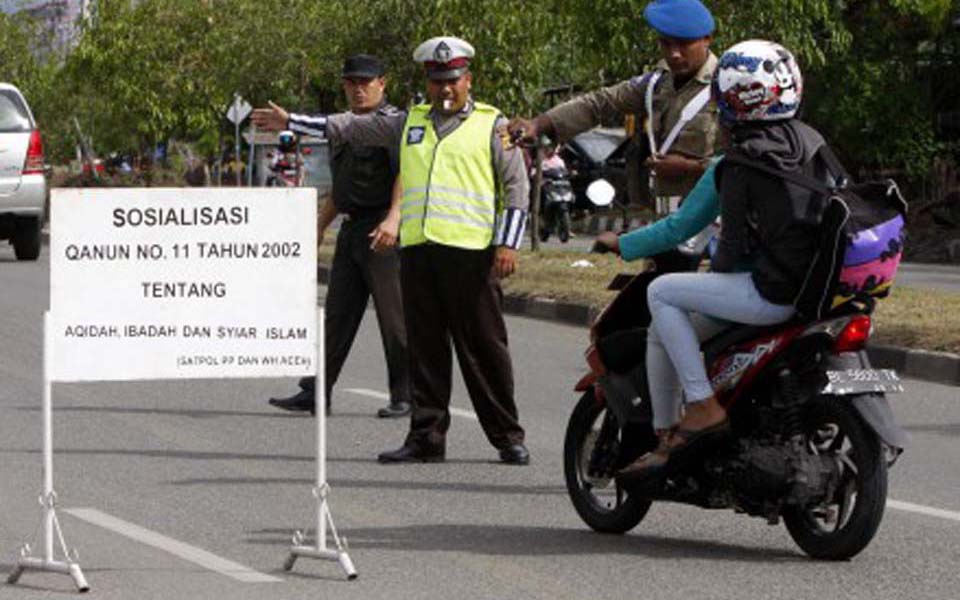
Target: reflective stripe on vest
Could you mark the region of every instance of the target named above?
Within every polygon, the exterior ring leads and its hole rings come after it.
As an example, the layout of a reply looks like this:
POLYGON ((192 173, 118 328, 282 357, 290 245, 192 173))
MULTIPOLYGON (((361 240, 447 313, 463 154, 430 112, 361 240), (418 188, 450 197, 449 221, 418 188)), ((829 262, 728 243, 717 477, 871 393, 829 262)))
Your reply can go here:
POLYGON ((404 247, 430 242, 466 249, 483 249, 489 246, 493 238, 497 208, 496 181, 492 166, 491 133, 500 112, 490 106, 476 102, 472 113, 451 133, 439 141, 429 115, 430 105, 419 105, 410 110, 404 129, 400 154, 400 171, 404 191, 401 203, 400 245, 404 247))

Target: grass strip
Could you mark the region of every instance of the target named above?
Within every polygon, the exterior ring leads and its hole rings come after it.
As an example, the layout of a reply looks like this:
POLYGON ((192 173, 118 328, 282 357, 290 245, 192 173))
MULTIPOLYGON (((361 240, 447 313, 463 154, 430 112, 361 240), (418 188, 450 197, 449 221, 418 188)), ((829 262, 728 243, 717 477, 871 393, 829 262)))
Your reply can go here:
MULTIPOLYGON (((644 261, 627 263, 612 255, 580 254, 562 251, 543 250, 538 253, 522 250, 519 271, 503 282, 505 293, 534 298, 545 298, 588 305, 599 308, 611 300, 615 293, 606 290, 607 283, 618 273, 636 273, 644 268, 644 261), (589 266, 572 266, 578 262, 589 266)), ((879 302, 874 317, 875 332, 871 340, 875 343, 960 354, 960 294, 897 285, 889 297, 879 302)), ((328 235, 320 249, 321 262, 328 265, 333 252, 334 237, 328 235)))

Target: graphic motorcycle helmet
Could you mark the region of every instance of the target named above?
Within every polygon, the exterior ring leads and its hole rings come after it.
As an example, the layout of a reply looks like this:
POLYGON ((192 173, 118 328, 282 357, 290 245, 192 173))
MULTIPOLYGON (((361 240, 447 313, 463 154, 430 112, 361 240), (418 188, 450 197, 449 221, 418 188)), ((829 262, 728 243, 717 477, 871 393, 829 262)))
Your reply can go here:
POLYGON ((280 132, 278 139, 278 146, 280 151, 285 153, 294 151, 296 147, 296 135, 291 131, 285 130, 280 132))
POLYGON ((711 89, 719 110, 721 120, 726 123, 785 120, 795 116, 801 103, 803 85, 801 71, 792 53, 777 43, 764 40, 749 40, 734 45, 722 54, 712 80, 711 89))

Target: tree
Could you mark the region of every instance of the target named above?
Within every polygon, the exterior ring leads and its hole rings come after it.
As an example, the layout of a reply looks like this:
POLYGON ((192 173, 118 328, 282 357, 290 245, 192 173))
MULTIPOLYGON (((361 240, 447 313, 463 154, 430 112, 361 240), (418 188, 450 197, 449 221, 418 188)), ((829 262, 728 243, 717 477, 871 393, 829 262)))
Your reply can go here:
MULTIPOLYGON (((435 35, 457 35, 473 43, 478 52, 473 64, 476 96, 511 114, 530 114, 546 108, 543 87, 569 83, 587 89, 642 73, 658 60, 656 33, 641 20, 643 2, 626 0, 330 0, 322 3, 311 0, 140 0, 136 2, 102 2, 75 50, 61 61, 37 61, 27 50, 36 38, 25 20, 0 15, 0 73, 28 90, 54 156, 65 156, 73 145, 72 117, 76 116, 104 151, 147 147, 172 136, 188 141, 202 140, 210 149, 224 124, 224 111, 236 92, 257 106, 272 100, 296 110, 344 109, 338 73, 345 55, 360 52, 379 54, 388 64, 390 98, 404 105, 423 84, 422 69, 410 59, 416 44, 435 35)), ((960 59, 957 29, 948 29, 951 0, 707 0, 717 19, 716 51, 746 38, 774 38, 796 53, 806 76, 806 117, 827 133, 852 166, 901 166, 918 175, 928 170, 934 156, 949 150, 936 131, 935 112, 951 108, 960 94, 960 78, 954 76, 960 59)))

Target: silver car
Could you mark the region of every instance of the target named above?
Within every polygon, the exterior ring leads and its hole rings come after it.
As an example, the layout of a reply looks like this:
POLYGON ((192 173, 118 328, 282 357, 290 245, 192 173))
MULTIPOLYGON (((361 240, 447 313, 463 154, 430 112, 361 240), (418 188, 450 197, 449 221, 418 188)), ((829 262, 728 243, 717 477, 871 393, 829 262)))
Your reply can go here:
POLYGON ((31 112, 21 92, 13 85, 0 82, 0 239, 9 240, 14 248, 15 255, 18 260, 37 260, 41 250, 41 226, 43 222, 47 183, 41 137, 31 112))

